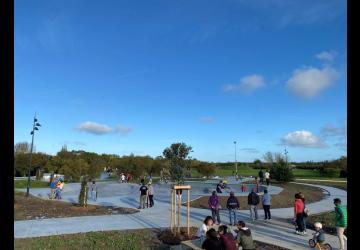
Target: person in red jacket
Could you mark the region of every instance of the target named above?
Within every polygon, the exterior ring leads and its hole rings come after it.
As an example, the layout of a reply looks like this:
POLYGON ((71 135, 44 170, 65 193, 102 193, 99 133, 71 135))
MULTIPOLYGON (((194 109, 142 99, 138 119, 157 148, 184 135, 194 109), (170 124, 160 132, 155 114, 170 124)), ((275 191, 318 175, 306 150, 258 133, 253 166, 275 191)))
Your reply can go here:
POLYGON ((302 235, 306 235, 304 222, 303 216, 304 210, 304 204, 302 200, 300 195, 297 193, 295 194, 294 211, 294 219, 296 222, 297 228, 296 233, 302 235))
POLYGON ((237 248, 235 240, 233 235, 231 232, 227 232, 228 227, 225 225, 221 225, 220 227, 219 225, 218 231, 220 238, 221 243, 224 250, 236 250, 239 248, 237 248))

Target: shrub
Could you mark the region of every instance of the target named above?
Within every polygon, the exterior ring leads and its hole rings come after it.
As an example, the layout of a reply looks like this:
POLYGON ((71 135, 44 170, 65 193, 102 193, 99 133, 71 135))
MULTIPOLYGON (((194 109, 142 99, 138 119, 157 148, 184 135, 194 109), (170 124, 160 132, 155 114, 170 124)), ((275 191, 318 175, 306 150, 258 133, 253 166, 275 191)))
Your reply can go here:
POLYGON ((341 170, 340 173, 340 177, 343 178, 343 177, 346 178, 347 176, 347 171, 343 170, 341 170))
POLYGON ((320 173, 322 176, 329 177, 335 177, 339 176, 339 170, 334 168, 322 168, 320 169, 320 173))
POLYGON ((273 166, 270 171, 270 177, 274 179, 279 182, 289 182, 294 180, 294 176, 292 171, 290 168, 283 164, 278 164, 274 166, 273 166))

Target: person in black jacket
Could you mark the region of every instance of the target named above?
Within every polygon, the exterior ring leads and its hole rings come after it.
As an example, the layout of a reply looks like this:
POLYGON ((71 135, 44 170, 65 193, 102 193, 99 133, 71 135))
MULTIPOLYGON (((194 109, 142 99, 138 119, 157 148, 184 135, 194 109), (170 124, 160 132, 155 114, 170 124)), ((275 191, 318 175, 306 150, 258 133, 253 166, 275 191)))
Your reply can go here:
POLYGON ((258 218, 258 216, 257 207, 260 202, 260 199, 258 194, 254 192, 254 188, 252 188, 251 191, 248 196, 248 204, 250 207, 250 217, 254 222, 254 213, 255 215, 255 220, 259 219, 258 218))
POLYGON ((212 228, 208 230, 206 234, 207 239, 203 242, 202 247, 202 249, 209 250, 223 250, 222 244, 215 229, 213 228, 212 228))
POLYGON ((236 209, 239 209, 240 207, 239 201, 237 199, 234 195, 234 193, 232 190, 230 193, 230 196, 227 201, 227 207, 229 211, 230 222, 230 226, 231 225, 235 226, 236 220, 236 209))

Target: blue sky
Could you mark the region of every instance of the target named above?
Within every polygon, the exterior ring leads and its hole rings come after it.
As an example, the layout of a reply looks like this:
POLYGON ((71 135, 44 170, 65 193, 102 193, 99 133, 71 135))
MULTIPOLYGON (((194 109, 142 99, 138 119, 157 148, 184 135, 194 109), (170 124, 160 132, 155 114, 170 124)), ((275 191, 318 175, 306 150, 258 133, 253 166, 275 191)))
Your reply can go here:
POLYGON ((334 0, 300 1, 262 0, 180 1, 171 0, 153 1, 39 1, 15 0, 15 49, 15 85, 14 142, 31 141, 32 120, 35 111, 42 126, 34 139, 37 151, 55 154, 65 143, 69 149, 124 155, 130 154, 158 156, 172 142, 184 142, 193 147, 192 157, 209 161, 234 161, 234 141, 237 141, 237 161, 252 161, 268 151, 283 152, 286 146, 291 160, 297 161, 334 159, 346 153, 347 88, 346 1, 334 0))

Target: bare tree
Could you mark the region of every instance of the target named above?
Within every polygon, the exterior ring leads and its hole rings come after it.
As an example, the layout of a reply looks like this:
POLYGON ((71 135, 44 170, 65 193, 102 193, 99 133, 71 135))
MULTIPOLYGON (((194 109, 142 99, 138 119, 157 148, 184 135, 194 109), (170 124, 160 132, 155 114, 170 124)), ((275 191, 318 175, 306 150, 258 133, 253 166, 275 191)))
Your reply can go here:
POLYGON ((22 154, 26 153, 30 153, 31 144, 26 142, 19 142, 14 145, 14 152, 15 156, 17 154, 24 153, 22 154))
POLYGON ((273 154, 269 151, 263 155, 263 159, 266 160, 264 161, 270 164, 273 164, 274 163, 274 159, 273 154))

